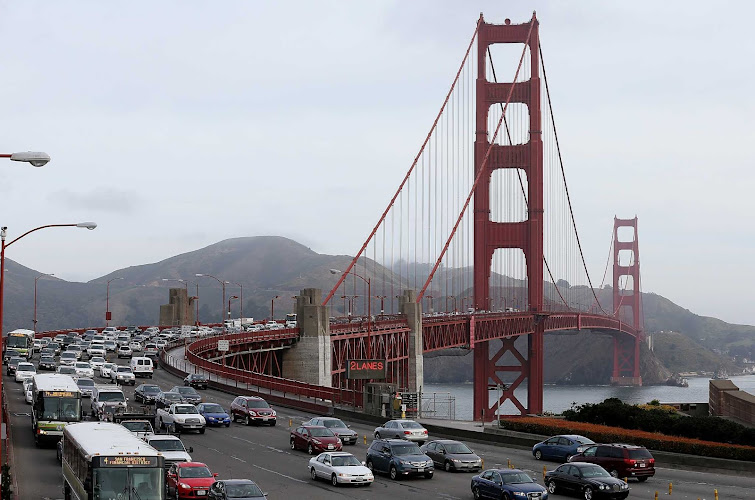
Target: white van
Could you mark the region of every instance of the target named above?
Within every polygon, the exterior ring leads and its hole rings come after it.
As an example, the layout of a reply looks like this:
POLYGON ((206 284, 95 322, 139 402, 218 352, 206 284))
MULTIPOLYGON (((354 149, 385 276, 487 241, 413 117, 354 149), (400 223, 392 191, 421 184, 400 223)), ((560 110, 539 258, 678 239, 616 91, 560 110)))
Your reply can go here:
POLYGON ((140 376, 144 376, 152 378, 154 368, 153 363, 151 359, 147 357, 132 357, 130 361, 130 367, 132 371, 136 377, 140 376))

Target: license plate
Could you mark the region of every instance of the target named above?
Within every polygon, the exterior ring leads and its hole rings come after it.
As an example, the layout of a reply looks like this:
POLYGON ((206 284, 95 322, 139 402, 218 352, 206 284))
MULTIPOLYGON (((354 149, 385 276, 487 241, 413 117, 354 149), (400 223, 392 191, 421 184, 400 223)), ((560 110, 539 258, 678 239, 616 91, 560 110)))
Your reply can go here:
POLYGON ((269 417, 263 417, 263 421, 268 421, 269 419, 269 417))
POLYGON ((199 496, 206 496, 207 494, 207 490, 198 490, 197 492, 196 490, 196 495, 199 496))
POLYGON ((424 468, 419 468, 418 467, 417 472, 424 472, 424 468))
POLYGON ((334 446, 332 445, 328 445, 327 449, 328 448, 330 450, 334 448, 334 446))
POLYGON ((639 462, 638 467, 645 467, 645 463, 640 463, 639 462))

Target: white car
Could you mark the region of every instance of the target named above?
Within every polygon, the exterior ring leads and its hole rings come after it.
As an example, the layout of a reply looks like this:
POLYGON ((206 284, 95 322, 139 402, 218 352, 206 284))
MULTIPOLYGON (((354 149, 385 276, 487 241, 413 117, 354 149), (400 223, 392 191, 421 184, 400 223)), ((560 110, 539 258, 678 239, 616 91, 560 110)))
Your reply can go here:
POLYGON ((159 338, 155 340, 155 343, 158 348, 159 349, 163 348, 167 346, 167 341, 163 339, 159 338))
POLYGON ((93 369, 101 372, 101 367, 104 365, 106 361, 105 361, 104 357, 98 356, 94 356, 89 359, 89 362, 93 369))
POLYGON ((25 400, 27 404, 31 404, 32 402, 33 394, 32 390, 33 380, 32 378, 24 380, 23 385, 23 389, 25 396, 25 400))
POLYGON ((110 378, 111 371, 116 365, 115 363, 105 362, 100 368, 100 376, 104 378, 110 378))
POLYGON ((26 362, 22 362, 17 365, 15 373, 15 382, 23 382, 24 380, 33 378, 36 373, 36 367, 31 363, 26 362))
POLYGON ((344 452, 326 452, 310 459, 308 466, 312 480, 321 479, 329 480, 334 487, 340 484, 363 484, 369 486, 374 480, 374 476, 371 470, 362 464, 354 455, 344 452))
POLYGON ((65 351, 60 354, 59 364, 63 366, 73 366, 77 360, 75 352, 69 351, 65 351))
POLYGON ((151 446, 163 454, 166 462, 191 462, 192 459, 189 453, 193 453, 193 447, 189 447, 188 452, 181 440, 177 436, 169 434, 154 434, 145 438, 145 441, 151 446))
POLYGON ((94 371, 92 367, 89 362, 79 361, 75 363, 74 368, 76 372, 76 376, 80 377, 84 377, 93 378, 94 376, 94 371))
POLYGON ((173 428, 177 431, 198 430, 200 434, 204 434, 206 425, 205 418, 201 415, 194 404, 182 403, 173 404, 168 408, 158 408, 156 411, 158 422, 158 426, 162 429, 173 428))
POLYGON ((81 377, 76 380, 77 385, 81 393, 82 397, 92 397, 95 385, 94 381, 90 378, 85 377, 81 377))
POLYGON ((129 342, 129 346, 132 352, 141 352, 142 350, 142 346, 140 342, 136 341, 129 342))
POLYGON ((128 384, 135 385, 135 376, 133 372, 129 366, 115 366, 110 370, 110 374, 111 382, 118 383, 124 385, 128 384))
POLYGON ((97 356, 105 357, 107 351, 105 347, 104 342, 92 342, 87 349, 87 353, 90 358, 97 356))
POLYGON ((127 345, 120 345, 118 348, 117 352, 117 356, 118 358, 125 357, 131 357, 133 353, 131 348, 127 345))

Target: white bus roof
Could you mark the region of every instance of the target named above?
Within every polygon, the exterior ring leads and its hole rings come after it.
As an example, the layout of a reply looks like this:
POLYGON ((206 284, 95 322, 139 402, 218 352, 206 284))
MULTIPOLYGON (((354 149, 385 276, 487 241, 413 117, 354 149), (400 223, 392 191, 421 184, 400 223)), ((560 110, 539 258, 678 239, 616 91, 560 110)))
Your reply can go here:
POLYGON ((36 333, 32 330, 26 329, 17 329, 8 333, 8 335, 13 334, 22 334, 33 337, 36 333))
POLYGON ((78 386, 70 375, 60 374, 37 374, 33 376, 34 381, 34 385, 38 391, 66 391, 80 393, 78 386))
POLYGON ((89 459, 93 456, 139 455, 146 456, 156 456, 161 455, 157 450, 138 437, 122 425, 108 422, 81 422, 66 425, 64 429, 64 435, 81 449, 84 455, 89 459))

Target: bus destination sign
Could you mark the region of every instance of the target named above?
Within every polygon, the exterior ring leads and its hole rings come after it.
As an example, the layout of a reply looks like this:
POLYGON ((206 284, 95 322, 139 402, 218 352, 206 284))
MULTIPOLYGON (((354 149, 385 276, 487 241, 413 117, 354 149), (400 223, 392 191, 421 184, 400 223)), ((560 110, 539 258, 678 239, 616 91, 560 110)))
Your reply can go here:
POLYGON ((347 360, 346 369, 346 375, 347 379, 386 379, 386 361, 382 359, 353 359, 351 360, 347 360))
POLYGON ((122 455, 115 456, 104 456, 100 457, 100 467, 158 467, 158 457, 154 456, 122 455))
POLYGON ((72 398, 76 397, 76 393, 69 391, 48 391, 44 392, 45 397, 46 396, 53 397, 67 397, 72 398))

